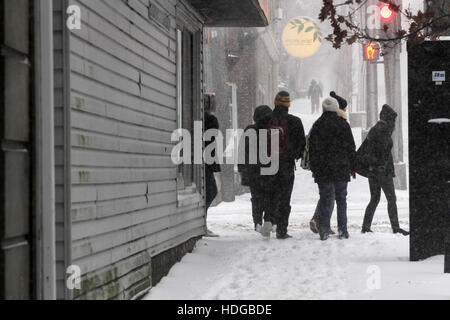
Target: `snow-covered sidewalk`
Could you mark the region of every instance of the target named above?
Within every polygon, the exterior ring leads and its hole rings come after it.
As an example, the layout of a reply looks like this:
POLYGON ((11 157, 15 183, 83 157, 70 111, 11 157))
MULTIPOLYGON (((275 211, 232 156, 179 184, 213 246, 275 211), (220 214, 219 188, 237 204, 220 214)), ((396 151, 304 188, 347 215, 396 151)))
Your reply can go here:
MULTIPOLYGON (((409 262, 409 238, 392 234, 387 213, 385 200, 381 203, 375 217, 373 228, 375 234, 361 235, 360 230, 365 207, 369 199, 367 181, 361 178, 351 184, 349 190, 349 229, 352 237, 348 240, 333 238, 324 243, 309 231, 308 223, 313 213, 317 197, 317 189, 308 172, 298 171, 293 198, 290 234, 295 238, 285 241, 273 239, 265 241, 252 228, 250 196, 246 195, 240 197, 233 203, 224 203, 210 211, 209 224, 211 229, 221 235, 220 239, 202 239, 192 254, 188 254, 150 293, 145 299, 326 299, 450 299, 450 275, 443 274, 443 256, 416 263, 409 262), (373 277, 379 272, 381 288, 373 290, 373 277)), ((408 228, 408 205, 407 192, 398 192, 400 221, 403 227, 408 228)))
MULTIPOLYGON (((284 241, 274 239, 264 240, 253 229, 250 196, 245 194, 232 203, 223 203, 209 211, 209 228, 219 234, 221 238, 200 240, 192 254, 187 254, 181 262, 173 267, 169 274, 147 295, 146 299, 194 300, 199 299, 262 299, 266 300, 291 299, 450 299, 450 275, 443 274, 444 256, 438 256, 419 263, 409 262, 409 238, 392 234, 388 217, 386 200, 383 196, 375 216, 373 226, 374 234, 364 235, 360 233, 365 209, 370 197, 368 180, 360 177, 349 185, 348 210, 350 240, 340 240, 336 236, 322 243, 318 236, 310 232, 309 223, 318 199, 318 189, 310 173, 299 169, 296 173, 296 180, 292 200, 292 210, 289 232, 294 238, 284 241)), ((400 223, 405 229, 409 229, 409 201, 407 192, 397 192, 400 223)), ((317 116, 301 115, 307 132, 317 116)), ((355 141, 360 144, 360 137, 355 130, 355 141)), ((336 230, 336 214, 333 214, 333 226, 336 230)), ((292 110, 299 110, 300 105, 296 104, 292 110)))

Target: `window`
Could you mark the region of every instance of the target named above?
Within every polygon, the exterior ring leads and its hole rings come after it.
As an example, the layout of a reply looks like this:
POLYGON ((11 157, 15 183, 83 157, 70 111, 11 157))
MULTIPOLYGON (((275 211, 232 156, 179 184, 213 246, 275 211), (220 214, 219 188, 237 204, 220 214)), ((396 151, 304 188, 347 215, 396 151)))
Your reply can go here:
MULTIPOLYGON (((188 130, 193 137, 194 129, 194 121, 201 120, 200 80, 200 37, 198 33, 193 32, 186 28, 181 28, 177 30, 177 95, 178 99, 177 104, 177 116, 178 128, 188 130)), ((181 164, 178 169, 177 183, 179 191, 190 191, 195 192, 200 178, 198 168, 192 164, 181 164)), ((191 149, 194 150, 194 138, 191 141, 191 149)))

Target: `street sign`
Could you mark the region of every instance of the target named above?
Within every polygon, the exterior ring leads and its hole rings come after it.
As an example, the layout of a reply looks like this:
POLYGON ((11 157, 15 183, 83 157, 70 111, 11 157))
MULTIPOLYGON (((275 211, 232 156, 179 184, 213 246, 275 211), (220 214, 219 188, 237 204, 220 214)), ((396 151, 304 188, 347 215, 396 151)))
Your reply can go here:
POLYGON ((446 80, 446 76, 445 71, 433 71, 432 74, 432 81, 435 82, 445 82, 446 80))

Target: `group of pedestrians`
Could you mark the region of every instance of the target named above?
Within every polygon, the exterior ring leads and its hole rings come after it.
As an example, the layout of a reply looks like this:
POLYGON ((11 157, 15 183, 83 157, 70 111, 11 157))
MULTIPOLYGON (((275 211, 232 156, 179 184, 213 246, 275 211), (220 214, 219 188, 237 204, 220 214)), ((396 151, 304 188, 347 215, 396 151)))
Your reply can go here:
POLYGON ((336 202, 338 224, 338 235, 340 239, 346 239, 350 237, 347 227, 347 189, 352 177, 356 179, 356 173, 369 178, 371 200, 366 210, 362 229, 362 233, 372 232, 371 227, 373 217, 380 200, 381 190, 385 193, 388 203, 388 210, 393 232, 409 236, 408 232, 400 228, 398 217, 394 184, 395 173, 392 155, 393 142, 392 137, 397 117, 396 112, 387 105, 383 106, 380 116, 380 120, 370 131, 361 147, 357 152, 351 128, 347 120, 347 101, 333 92, 322 103, 323 114, 314 124, 307 137, 301 119, 288 113, 291 103, 289 92, 281 91, 275 98, 273 111, 269 106, 258 106, 254 114, 254 123, 245 130, 255 130, 257 138, 257 162, 252 164, 248 161, 251 152, 255 152, 255 148, 250 148, 248 139, 245 139, 246 163, 238 165, 242 184, 250 187, 252 202, 252 212, 255 229, 268 239, 273 231, 280 240, 291 238, 288 232, 289 220, 291 209, 291 199, 295 178, 296 162, 302 159, 302 168, 311 171, 319 190, 320 198, 310 225, 312 231, 319 234, 321 240, 325 241, 334 233, 329 226, 336 202), (274 129, 279 130, 279 169, 275 175, 262 175, 261 171, 264 167, 259 158, 260 139, 265 136, 258 133, 262 130, 270 132, 274 129))

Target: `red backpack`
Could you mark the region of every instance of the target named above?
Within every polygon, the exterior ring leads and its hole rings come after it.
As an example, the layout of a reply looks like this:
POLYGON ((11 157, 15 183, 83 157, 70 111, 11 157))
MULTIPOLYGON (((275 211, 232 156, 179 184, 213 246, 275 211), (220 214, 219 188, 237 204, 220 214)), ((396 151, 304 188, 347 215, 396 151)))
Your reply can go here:
POLYGON ((272 136, 271 134, 271 130, 278 130, 279 134, 278 139, 279 137, 279 158, 285 158, 289 153, 290 149, 290 145, 288 127, 287 119, 273 119, 269 121, 267 129, 268 131, 268 155, 271 156, 271 144, 272 146, 271 140, 272 136))

